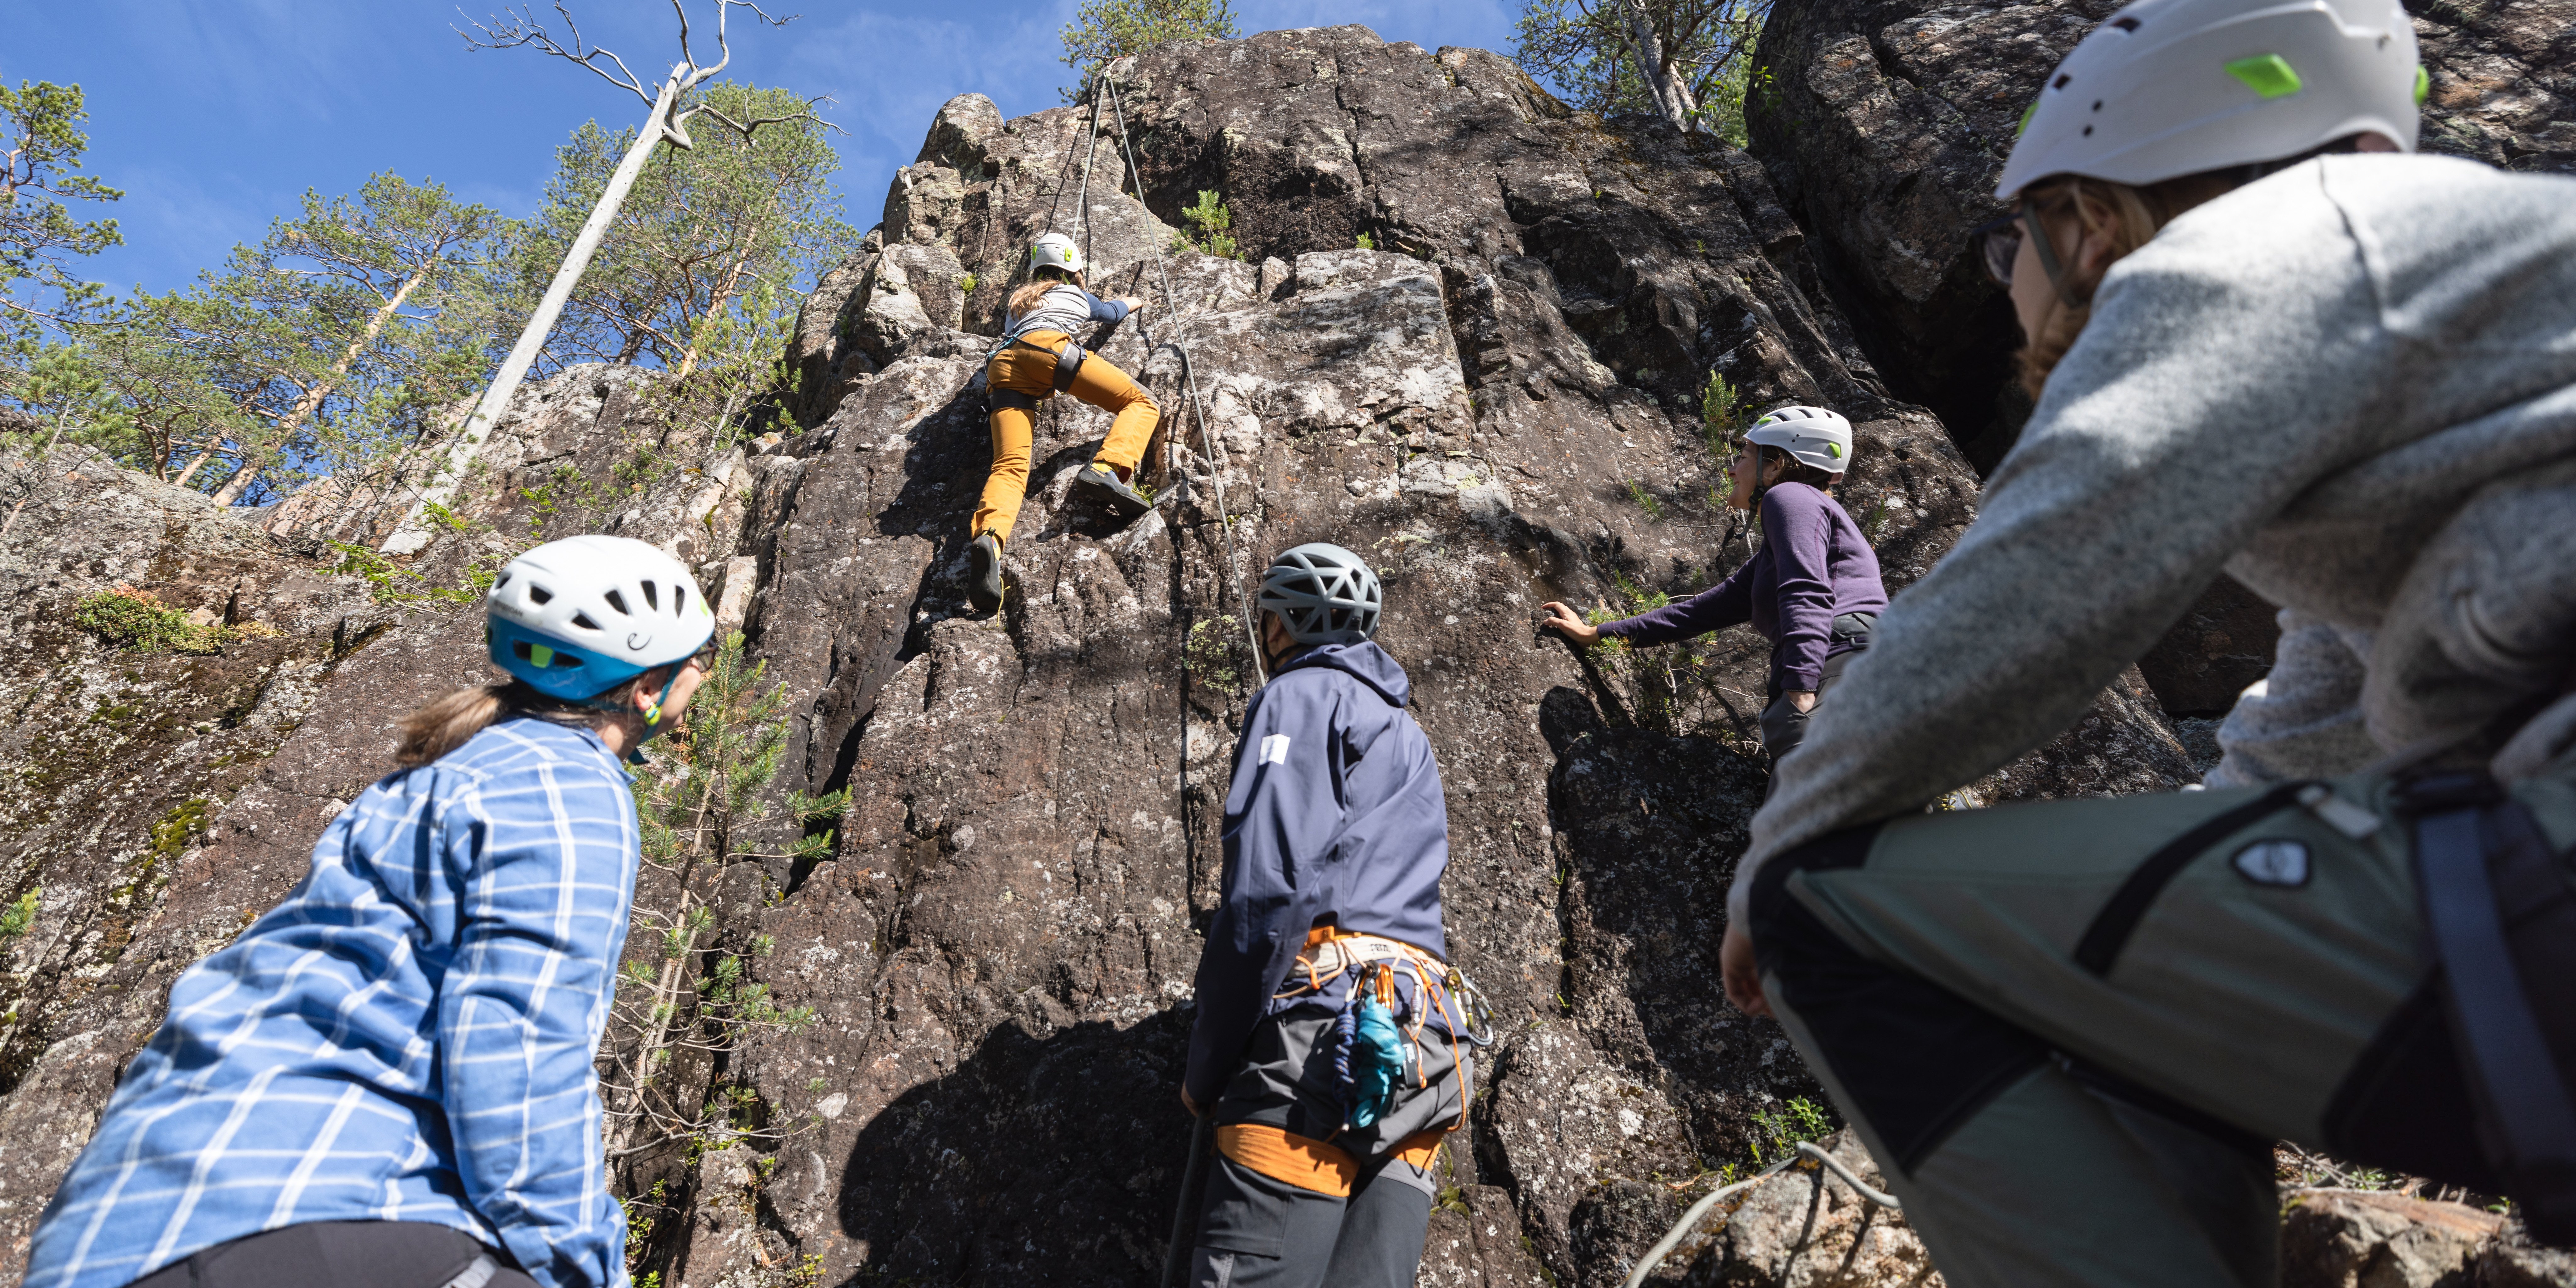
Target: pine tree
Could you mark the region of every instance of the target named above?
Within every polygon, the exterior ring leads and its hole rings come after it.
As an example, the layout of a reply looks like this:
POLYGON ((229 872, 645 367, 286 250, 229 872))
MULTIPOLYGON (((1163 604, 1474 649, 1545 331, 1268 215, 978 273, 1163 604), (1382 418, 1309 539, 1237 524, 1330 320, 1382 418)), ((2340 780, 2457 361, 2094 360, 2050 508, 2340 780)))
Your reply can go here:
POLYGON ((34 357, 39 332, 60 327, 103 302, 99 290, 69 276, 67 263, 123 243, 115 219, 83 221, 74 218, 65 200, 113 202, 124 194, 91 176, 78 174, 89 140, 79 127, 87 116, 82 88, 22 80, 16 90, 0 83, 0 146, 0 275, 0 339, 21 364, 34 357))
MULTIPOLYGON (((778 120, 748 137, 730 130, 700 130, 692 149, 660 148, 647 164, 546 344, 539 368, 550 372, 577 361, 649 362, 684 376, 704 365, 727 330, 769 321, 742 316, 746 303, 791 315, 815 279, 849 254, 859 237, 843 218, 831 183, 840 159, 813 117, 779 120, 805 111, 809 101, 789 91, 719 82, 706 88, 702 101, 733 118, 778 120)), ((612 136, 595 122, 584 125, 558 152, 558 167, 519 259, 520 289, 530 298, 543 287, 634 136, 628 130, 612 136)))
POLYGON ((1062 29, 1063 61, 1078 72, 1078 86, 1063 90, 1065 102, 1075 101, 1081 85, 1087 85, 1104 64, 1174 41, 1200 39, 1232 39, 1240 36, 1229 0, 1084 0, 1074 23, 1062 29))
POLYGON ((1598 113, 1653 112, 1684 131, 1705 130, 1743 147, 1742 102, 1750 69, 1752 49, 1773 0, 1527 0, 1516 27, 1515 61, 1579 109, 1598 113))

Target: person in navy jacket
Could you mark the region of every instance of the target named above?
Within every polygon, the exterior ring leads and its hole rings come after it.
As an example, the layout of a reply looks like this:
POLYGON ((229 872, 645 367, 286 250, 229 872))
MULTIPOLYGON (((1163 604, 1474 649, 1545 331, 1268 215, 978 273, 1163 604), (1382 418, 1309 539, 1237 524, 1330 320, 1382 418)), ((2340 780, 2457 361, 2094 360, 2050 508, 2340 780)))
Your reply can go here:
POLYGON ((1593 627, 1563 603, 1547 602, 1542 627, 1586 647, 1604 637, 1639 645, 1665 644, 1747 622, 1774 645, 1761 724, 1765 749, 1775 761, 1799 745, 1811 711, 1854 654, 1863 649, 1888 598, 1873 549, 1849 515, 1826 489, 1841 479, 1852 457, 1852 430, 1846 418, 1823 408, 1792 406, 1767 413, 1745 435, 1732 467, 1731 509, 1758 509, 1764 541, 1754 556, 1720 583, 1687 600, 1650 612, 1593 627))
POLYGON ((1462 1121, 1469 1091, 1463 978, 1448 966, 1439 884, 1449 856, 1445 800, 1432 747, 1407 709, 1410 688, 1402 668, 1372 640, 1382 606, 1378 579, 1355 554, 1318 542, 1283 552, 1267 571, 1259 602, 1273 678, 1248 704, 1224 818, 1222 896, 1197 973, 1195 1018, 1182 1096, 1192 1113, 1213 1115, 1218 1145, 1193 1254, 1191 1283, 1209 1288, 1408 1288, 1415 1280, 1435 1193, 1431 1165, 1441 1138, 1462 1121))

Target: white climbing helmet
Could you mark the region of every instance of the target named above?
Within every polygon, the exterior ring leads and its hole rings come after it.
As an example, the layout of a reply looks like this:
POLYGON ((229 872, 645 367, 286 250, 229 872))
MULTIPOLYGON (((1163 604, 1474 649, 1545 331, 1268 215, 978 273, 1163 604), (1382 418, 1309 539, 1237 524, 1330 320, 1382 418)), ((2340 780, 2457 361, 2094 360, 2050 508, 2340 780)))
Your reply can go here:
POLYGON ((1259 608, 1279 614, 1293 640, 1304 645, 1349 644, 1369 640, 1379 624, 1383 595, 1377 576, 1357 555, 1330 543, 1307 543, 1278 554, 1266 572, 1257 599, 1259 608))
POLYGON ((2429 87, 2408 17, 2398 0, 2141 0, 2116 12, 2082 40, 2054 71, 2027 113, 1995 194, 2007 202, 2036 180, 2065 173, 2137 185, 2234 166, 2293 158, 2353 134, 2378 133, 2411 152, 2418 138, 2419 107, 2429 87))
POLYGON ((1745 442, 1779 448, 1804 464, 1837 475, 1847 472, 1852 455, 1852 427, 1846 418, 1831 410, 1813 406, 1788 406, 1764 414, 1744 436, 1745 442))
POLYGON ((508 563, 486 595, 489 660, 545 693, 565 699, 589 699, 645 671, 694 656, 711 638, 716 622, 694 579, 677 559, 655 547, 630 538, 583 535, 539 545, 508 563))
POLYGON ((1038 238, 1029 249, 1030 268, 1056 267, 1074 273, 1082 272, 1084 267, 1079 249, 1071 236, 1059 233, 1047 233, 1038 238))

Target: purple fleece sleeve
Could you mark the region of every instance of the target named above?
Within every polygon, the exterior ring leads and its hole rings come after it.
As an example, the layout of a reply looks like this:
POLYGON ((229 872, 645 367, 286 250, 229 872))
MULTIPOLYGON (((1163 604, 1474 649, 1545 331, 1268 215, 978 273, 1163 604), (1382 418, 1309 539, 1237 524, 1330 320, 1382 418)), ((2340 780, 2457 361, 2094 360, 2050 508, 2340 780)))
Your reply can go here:
POLYGON ((1836 600, 1827 562, 1831 523, 1824 508, 1831 503, 1819 491, 1801 486, 1784 486, 1767 489, 1760 504, 1766 550, 1777 560, 1779 631, 1778 646, 1779 675, 1785 691, 1815 691, 1830 642, 1836 600))
POLYGON ((1603 637, 1623 639, 1636 646, 1650 646, 1683 640, 1750 620, 1753 571, 1761 556, 1757 554, 1719 583, 1686 600, 1636 616, 1601 625, 1603 637))

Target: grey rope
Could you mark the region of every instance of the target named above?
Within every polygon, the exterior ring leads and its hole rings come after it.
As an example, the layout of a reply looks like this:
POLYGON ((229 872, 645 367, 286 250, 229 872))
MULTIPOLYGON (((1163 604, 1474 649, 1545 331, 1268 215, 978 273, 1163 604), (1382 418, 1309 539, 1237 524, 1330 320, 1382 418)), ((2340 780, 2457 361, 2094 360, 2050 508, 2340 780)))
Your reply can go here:
MULTIPOLYGON (((1216 445, 1195 378, 1195 366, 1181 338, 1183 319, 1177 306, 1168 271, 1168 246, 1157 251, 1156 265, 1171 329, 1170 341, 1180 359, 1209 474, 1225 555, 1227 584, 1235 590, 1249 652, 1261 683, 1267 684, 1266 665, 1256 629, 1254 606, 1241 590, 1238 556, 1233 542, 1222 480, 1227 463, 1216 445)), ((1136 165, 1120 99, 1105 64, 1095 84, 1095 109, 1101 88, 1107 91, 1129 177, 1135 181, 1139 203, 1145 202, 1141 173, 1136 165)), ((1139 319, 1139 330, 1142 335, 1145 323, 1139 319)))
POLYGON ((1084 160, 1077 204, 1077 215, 1081 230, 1081 252, 1084 264, 1088 266, 1092 259, 1092 241, 1088 202, 1088 188, 1098 144, 1099 88, 1100 82, 1096 81, 1090 123, 1090 137, 1084 160))
POLYGON ((1751 1178, 1713 1190, 1690 1207, 1673 1227, 1641 1258, 1623 1282, 1622 1288, 1640 1288, 1648 1275, 1657 1268, 1711 1207, 1726 1197, 1754 1187, 1804 1157, 1815 1159, 1866 1199, 1882 1207, 1902 1210, 1898 1198, 1868 1186, 1849 1167, 1812 1142, 1800 1141, 1794 1151, 1751 1178))

